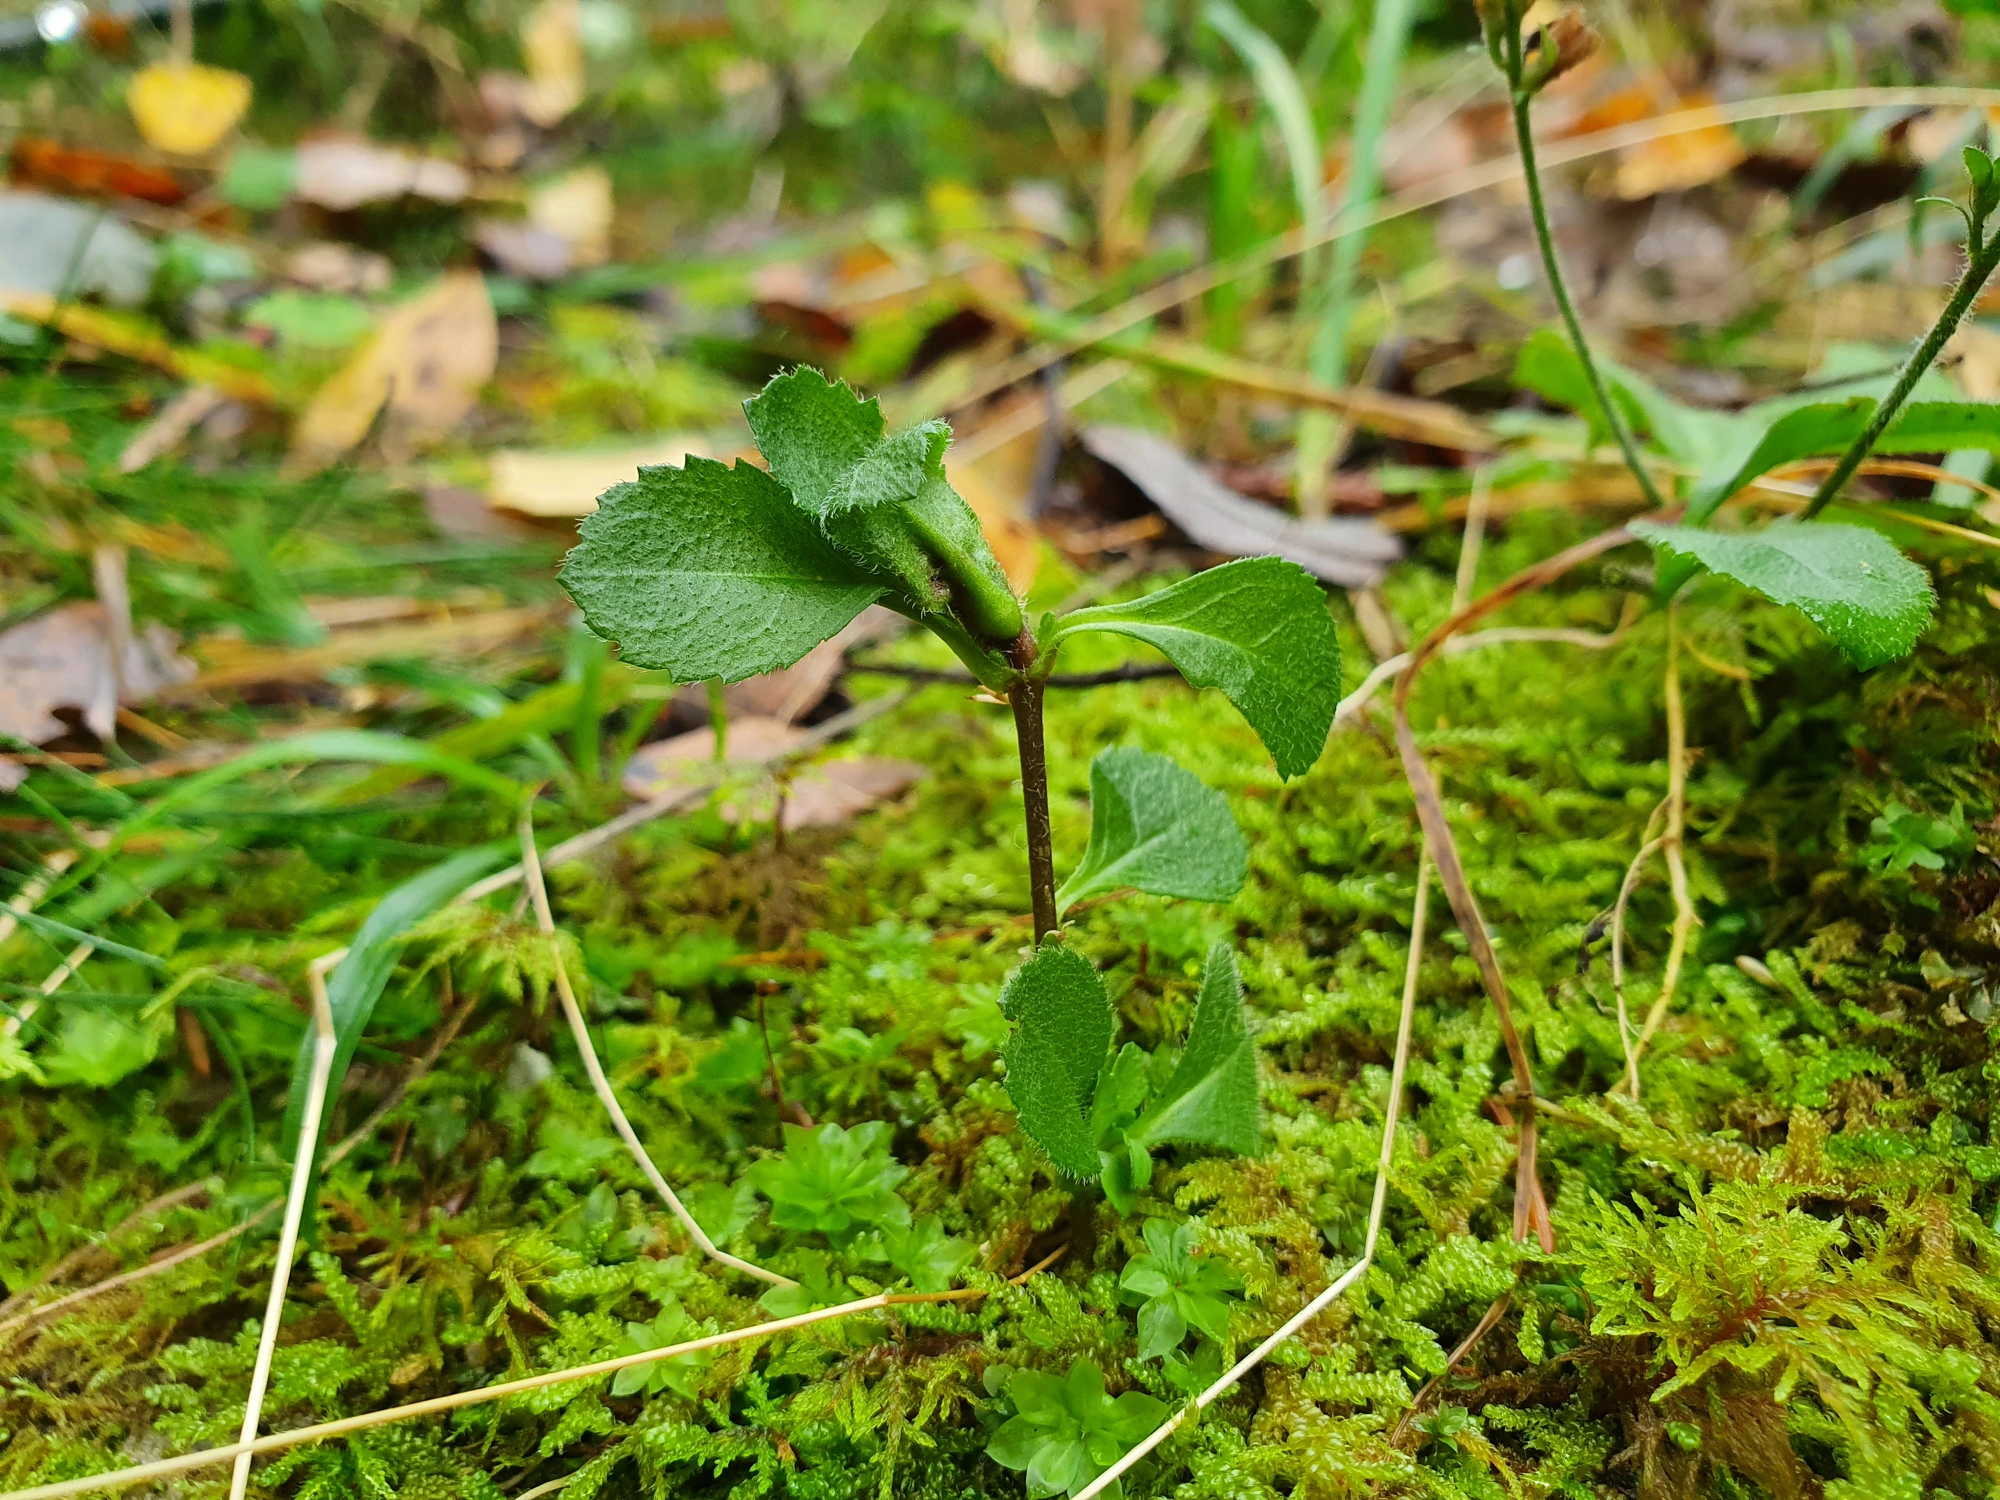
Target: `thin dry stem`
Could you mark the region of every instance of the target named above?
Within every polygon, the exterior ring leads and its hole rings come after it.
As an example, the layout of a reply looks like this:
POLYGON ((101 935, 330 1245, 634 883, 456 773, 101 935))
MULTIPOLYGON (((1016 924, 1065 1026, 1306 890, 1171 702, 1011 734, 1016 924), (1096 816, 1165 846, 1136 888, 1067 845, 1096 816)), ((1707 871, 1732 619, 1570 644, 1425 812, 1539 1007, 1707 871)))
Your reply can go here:
POLYGON ((1628 1081, 1636 1080, 1637 1059, 1625 992, 1623 951, 1625 916, 1630 896, 1640 880, 1646 863, 1661 846, 1661 840, 1652 834, 1666 808, 1663 801, 1649 818, 1640 849, 1629 864, 1613 907, 1610 934, 1610 964, 1621 1047, 1625 1058, 1628 1081))
MULTIPOLYGON (((681 1343, 446 1395, 109 1472, 0 1494, 0 1500, 60 1500, 101 1491, 114 1491, 243 1458, 249 1458, 352 1433, 504 1399, 552 1386, 601 1376, 685 1354, 731 1345, 857 1314, 895 1306, 975 1299, 987 1295, 983 1288, 962 1288, 939 1293, 886 1293, 681 1343)), ((1006 1283, 1020 1286, 1067 1252, 1066 1244, 1006 1283)))
POLYGON ((1666 804, 1666 827, 1661 842, 1666 861, 1676 913, 1660 992, 1654 1001, 1630 1057, 1626 1087, 1635 1102, 1639 1096, 1638 1062, 1666 1017, 1674 996, 1692 933, 1699 920, 1692 903, 1684 860, 1684 841, 1687 764, 1686 727, 1679 672, 1679 630, 1678 605, 1669 607, 1669 646, 1665 678, 1665 702, 1668 732, 1669 788, 1666 804))
POLYGON ((693 1217, 656 1166, 622 1108, 598 1058, 562 956, 533 835, 531 803, 523 809, 520 824, 523 872, 540 929, 549 941, 560 1004, 595 1091, 636 1163, 703 1254, 716 1262, 773 1285, 794 1286, 795 1282, 721 1250, 693 1217))
POLYGON ((1186 1406, 1180 1409, 1076 1494, 1073 1500, 1094 1500, 1181 1427, 1237 1385, 1242 1378, 1364 1276, 1373 1263, 1386 1204, 1388 1179, 1406 1075, 1426 927, 1432 857, 1427 838, 1421 848, 1412 914, 1411 935, 1381 1148, 1363 1251, 1360 1259, 1186 1406))
POLYGON ((1491 467, 1483 464, 1474 469, 1450 612, 1456 614, 1469 604, 1473 596, 1491 499, 1491 467))
MULTIPOLYGON (((315 1035, 315 1048, 272 1278, 239 1441, 246 1445, 256 1439, 304 1210, 312 1183, 314 1159, 338 1041, 326 988, 326 972, 345 956, 345 948, 314 961, 307 970, 315 1035)), ((249 1482, 252 1457, 247 1449, 236 1457, 229 1500, 243 1500, 249 1482)))

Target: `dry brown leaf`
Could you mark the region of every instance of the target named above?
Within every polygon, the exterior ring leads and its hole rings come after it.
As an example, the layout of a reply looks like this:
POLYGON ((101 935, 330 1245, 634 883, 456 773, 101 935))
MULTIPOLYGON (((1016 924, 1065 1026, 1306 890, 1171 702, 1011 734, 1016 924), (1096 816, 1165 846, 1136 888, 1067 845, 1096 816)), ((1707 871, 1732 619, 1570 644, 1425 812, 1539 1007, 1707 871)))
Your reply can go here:
MULTIPOLYGON (((888 758, 858 757, 802 767, 788 779, 783 790, 783 826, 788 830, 839 825, 910 786, 925 773, 922 765, 888 758)), ((714 772, 714 738, 711 729, 703 728, 641 747, 627 764, 622 783, 627 794, 645 801, 705 779, 714 772)), ((768 763, 802 743, 806 732, 776 719, 749 715, 731 716, 725 745, 728 764, 738 767, 768 763)), ((778 815, 779 788, 768 783, 740 796, 720 811, 730 821, 771 821, 778 815)))
POLYGON ((1375 584, 1403 549, 1395 537, 1374 519, 1346 518, 1305 522, 1229 490, 1163 437, 1141 429, 1103 425, 1086 428, 1081 435, 1084 446, 1096 457, 1119 470, 1198 545, 1231 556, 1277 555, 1296 562, 1325 581, 1353 588, 1375 584))
MULTIPOLYGON (((877 757, 858 757, 811 765, 790 780, 784 790, 781 825, 788 831, 807 828, 839 826, 915 784, 926 772, 922 765, 906 760, 877 757)), ((752 821, 761 821, 769 802, 759 799, 763 806, 752 814, 752 821)))
MULTIPOLYGON (((892 638, 908 627, 905 618, 880 606, 871 606, 845 628, 790 667, 753 677, 725 688, 725 704, 731 714, 771 719, 793 725, 822 701, 841 675, 847 651, 868 643, 892 638)), ((691 705, 705 703, 706 688, 692 687, 684 690, 691 705)))
POLYGON ((376 333, 317 393, 295 426, 287 471, 294 475, 319 472, 360 443, 386 405, 388 420, 387 440, 403 446, 432 442, 444 435, 471 410, 497 362, 497 323, 482 278, 475 272, 450 272, 425 292, 391 310, 376 333))
POLYGON ((127 104, 142 137, 155 149, 179 155, 202 155, 216 147, 242 117, 252 100, 252 81, 241 73, 192 63, 163 63, 146 67, 134 77, 127 91, 127 104))
POLYGON ((562 237, 532 224, 513 220, 481 220, 473 226, 475 244, 501 269, 511 275, 530 281, 550 282, 566 277, 573 265, 573 247, 562 237))
MULTIPOLYGON (((1619 198, 1632 202, 1664 193, 1688 190, 1720 179, 1741 164, 1748 153, 1732 128, 1719 122, 1657 138, 1622 152, 1614 177, 1614 190, 1619 198)), ((1695 116, 1713 109, 1713 102, 1704 95, 1691 95, 1682 100, 1682 108, 1665 118, 1695 116)))
MULTIPOLYGON (((705 727, 641 746, 629 760, 621 778, 625 792, 646 801, 676 787, 692 784, 705 778, 713 771, 715 742, 712 729, 705 727)), ((724 743, 728 765, 760 764, 790 751, 804 739, 805 731, 776 719, 747 715, 731 715, 724 743)))
POLYGON ((391 285, 393 270, 390 262, 379 254, 334 241, 322 241, 301 246, 287 258, 284 270, 288 279, 313 290, 371 296, 386 292, 391 285))
MULTIPOLYGON (((122 662, 113 664, 113 626, 105 606, 95 602, 76 602, 53 608, 0 634, 0 732, 37 745, 62 736, 69 728, 54 713, 61 708, 79 709, 86 725, 102 739, 112 736, 119 703, 141 703, 162 689, 192 679, 196 668, 178 654, 176 636, 157 623, 127 634, 122 662)), ((23 773, 18 763, 0 759, 0 789, 18 785, 23 773)))
POLYGON ((528 201, 528 224, 558 237, 569 245, 573 265, 599 266, 609 259, 614 207, 610 175, 600 166, 584 166, 532 189, 528 201))
POLYGON ((526 515, 556 518, 580 518, 596 510, 599 496, 613 485, 637 478, 640 467, 665 466, 682 467, 687 456, 712 457, 710 446, 697 436, 668 437, 640 446, 571 451, 501 450, 491 460, 489 494, 493 506, 526 515))
POLYGON ((351 139, 325 138, 302 143, 296 153, 295 197, 340 212, 366 203, 414 195, 442 203, 459 203, 471 187, 469 174, 458 163, 435 157, 421 157, 400 148, 351 139))
POLYGON ((578 0, 542 0, 524 21, 521 34, 521 49, 529 81, 519 100, 520 112, 532 123, 545 129, 557 124, 577 107, 584 97, 584 57, 580 33, 578 0))

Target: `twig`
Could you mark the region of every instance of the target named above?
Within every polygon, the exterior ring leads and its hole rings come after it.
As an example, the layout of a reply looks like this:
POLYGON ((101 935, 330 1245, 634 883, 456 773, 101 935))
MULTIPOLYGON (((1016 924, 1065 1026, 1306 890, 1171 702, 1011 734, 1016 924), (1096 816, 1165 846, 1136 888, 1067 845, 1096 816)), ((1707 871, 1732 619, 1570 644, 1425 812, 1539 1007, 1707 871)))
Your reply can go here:
POLYGON ((1669 646, 1665 679, 1665 699, 1668 734, 1669 788, 1666 804, 1666 828, 1661 840, 1669 874, 1676 913, 1660 992, 1654 1001, 1630 1057, 1626 1086, 1635 1102, 1639 1096, 1638 1062, 1666 1016, 1678 983, 1692 931, 1698 922, 1689 891, 1683 852, 1685 817, 1687 759, 1685 719, 1678 666, 1679 636, 1678 604, 1669 606, 1669 646))
POLYGON ((776 1286, 795 1286, 796 1282, 722 1251, 690 1213, 654 1163, 623 1110, 599 1060, 563 960, 534 840, 531 802, 524 806, 519 825, 527 887, 541 931, 548 938, 560 1003, 594 1090, 635 1161, 703 1254, 719 1263, 776 1286))
POLYGON ((1630 897, 1643 873, 1644 865, 1660 847, 1662 841, 1653 835, 1653 830, 1666 809, 1663 801, 1649 818, 1639 850, 1629 864, 1613 906, 1610 929, 1610 965, 1621 1048, 1625 1059, 1628 1080, 1636 1080, 1637 1059, 1625 992, 1623 955, 1625 915, 1630 897))
POLYGON ((1398 683, 1394 703, 1395 731, 1399 752, 1424 831, 1433 850, 1441 880, 1495 1011, 1520 1096, 1528 1103, 1519 1131, 1514 1232, 1518 1240, 1534 1228, 1546 1249, 1553 1249, 1553 1234, 1536 1169, 1536 1122, 1532 1068, 1514 1020, 1505 976, 1467 879, 1443 807, 1438 785, 1414 738, 1407 704, 1418 673, 1455 633, 1521 595, 1555 580, 1574 567, 1632 540, 1625 528, 1615 528, 1518 573, 1436 628, 1413 652, 1411 662, 1398 683))
POLYGON ((1392 1444, 1400 1444, 1415 1416, 1422 1411, 1429 1398, 1478 1343, 1499 1321, 1511 1303, 1513 1292, 1511 1288, 1497 1297, 1474 1327, 1449 1355, 1444 1370, 1427 1382, 1418 1392, 1397 1422, 1390 1439, 1392 1444))
MULTIPOLYGON (((988 1295, 982 1288, 961 1288, 938 1293, 886 1293, 669 1346, 617 1356, 581 1366, 546 1372, 494 1385, 455 1392, 398 1407, 388 1408, 100 1474, 0 1494, 0 1500, 62 1500, 99 1491, 117 1490, 245 1457, 252 1457, 404 1421, 504 1399, 552 1386, 589 1379, 664 1359, 761 1338, 857 1314, 896 1306, 966 1300, 988 1295)), ((1069 1248, 1065 1244, 1006 1284, 1017 1286, 1044 1270, 1069 1248)))
POLYGON ((1380 1153, 1363 1252, 1359 1260, 1213 1383, 1074 1495, 1074 1500, 1095 1500, 1173 1433, 1229 1391, 1276 1348, 1307 1325, 1369 1270, 1373 1262, 1385 1209, 1389 1175, 1406 1074, 1425 935, 1432 858, 1428 838, 1421 847, 1412 915, 1410 944, 1380 1153))
MULTIPOLYGON (((713 777, 684 787, 674 788, 552 848, 540 860, 544 870, 569 863, 643 825, 675 811, 718 789, 727 778, 713 777)), ((808 729, 792 747, 764 764, 770 765, 804 756, 906 701, 908 693, 890 693, 867 701, 808 729)), ((478 900, 521 881, 524 867, 518 862, 471 885, 455 899, 455 903, 478 900)))
MULTIPOLYGON (((338 1042, 325 983, 326 972, 346 955, 345 948, 312 961, 307 970, 316 1042, 272 1279, 239 1441, 250 1444, 257 1435, 304 1209, 312 1184, 317 1143, 338 1042)), ((232 1474, 230 1500, 243 1500, 249 1483, 252 1455, 246 1450, 237 1457, 232 1474)))

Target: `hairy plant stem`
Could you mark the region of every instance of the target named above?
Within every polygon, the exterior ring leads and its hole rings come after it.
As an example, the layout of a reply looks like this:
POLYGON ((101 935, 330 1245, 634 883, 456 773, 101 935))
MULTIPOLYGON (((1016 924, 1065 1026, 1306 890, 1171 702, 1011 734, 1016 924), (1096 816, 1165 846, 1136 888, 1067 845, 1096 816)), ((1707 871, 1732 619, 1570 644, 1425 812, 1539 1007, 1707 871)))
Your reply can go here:
POLYGON ((1900 411, 1922 375, 1929 369, 1974 303, 1987 280, 2000 265, 2000 233, 1982 247, 1975 236, 1964 273, 1941 314, 1904 365, 1889 393, 1878 405, 1868 425, 1843 454, 1817 488, 1801 517, 1810 521, 1828 506, 1859 468, 1900 411))
POLYGON ((1043 708, 1044 682, 1029 671, 1040 651, 1031 635, 1025 628, 1008 653, 1017 671, 1007 694, 1015 719, 1021 769, 1034 932, 1036 946, 1057 929, 1051 819, 1047 780, 1043 708))
POLYGON ((1523 45, 1518 26, 1510 26, 1504 41, 1505 63, 1510 85, 1513 120, 1531 217, 1547 280, 1583 372, 1605 420, 1650 507, 1657 510, 1666 504, 1645 464, 1623 414, 1616 406, 1594 359, 1559 264, 1539 176, 1532 132, 1530 109, 1533 93, 1522 85, 1523 45))

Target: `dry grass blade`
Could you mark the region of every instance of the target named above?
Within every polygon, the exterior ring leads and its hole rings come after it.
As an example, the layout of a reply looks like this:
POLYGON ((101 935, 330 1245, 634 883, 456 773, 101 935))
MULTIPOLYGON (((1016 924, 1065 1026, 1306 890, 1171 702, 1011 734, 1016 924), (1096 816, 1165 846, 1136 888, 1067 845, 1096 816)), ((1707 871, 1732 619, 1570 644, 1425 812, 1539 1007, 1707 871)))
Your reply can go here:
POLYGON ((1523 1239, 1532 1229, 1547 1249, 1553 1249, 1553 1232, 1536 1169, 1536 1119, 1532 1067, 1514 1019, 1505 977, 1486 926, 1470 888, 1443 807, 1437 782, 1419 749, 1409 720, 1408 699, 1420 670, 1456 633, 1522 594, 1550 583, 1575 567, 1631 540, 1629 532, 1617 527, 1519 573, 1437 627, 1416 650, 1397 687, 1394 703, 1396 741, 1426 837, 1433 848, 1440 878, 1499 1021, 1514 1076, 1514 1085, 1525 1106, 1520 1125, 1515 1212, 1515 1236, 1523 1239))
MULTIPOLYGON (((948 411, 970 410, 996 392, 1037 373, 1050 364, 1231 283, 1327 243, 1470 194, 1511 183, 1521 177, 1520 161, 1512 155, 1464 169, 1378 203, 1372 210, 1333 225, 1292 231, 1244 254, 1182 273, 1091 320, 1066 338, 1043 342, 1000 364, 953 401, 948 411)), ((1543 171, 1679 135, 1798 115, 1883 107, 1983 109, 2000 105, 2000 90, 1939 86, 1827 89, 1680 111, 1554 143, 1538 152, 1543 171)))
POLYGON ((558 996, 566 1020, 595 1092, 637 1165, 704 1255, 716 1262, 773 1285, 794 1286, 796 1282, 736 1257, 716 1246, 659 1171, 624 1112, 597 1055, 562 956, 533 835, 532 802, 523 809, 520 824, 523 869, 539 927, 549 941, 558 996))
MULTIPOLYGON (((240 1440, 243 1445, 255 1440, 268 1383, 293 1260, 296 1254, 301 1221, 312 1182, 315 1151, 338 1042, 326 988, 326 973, 346 955, 345 948, 314 961, 307 970, 315 1036, 315 1050, 295 1153, 293 1172, 287 1195, 276 1260, 248 1394, 240 1440)), ((236 1457, 229 1500, 243 1500, 249 1482, 252 1456, 247 1448, 236 1457)))
MULTIPOLYGON (((180 1474, 410 1420, 501 1400, 557 1385, 589 1379, 657 1361, 770 1336, 861 1313, 897 1306, 974 1299, 988 1295, 983 1288, 964 1288, 938 1293, 882 1293, 845 1303, 660 1348, 652 1349, 380 1410, 72 1480, 0 1493, 0 1500, 65 1500, 69 1497, 124 1489, 180 1474)), ((1020 1285, 1052 1264, 1069 1248, 1065 1244, 1006 1284, 1020 1285)))
POLYGON ((1410 942, 1381 1148, 1362 1257, 1212 1384, 1077 1493, 1073 1500, 1095 1500, 1183 1425, 1237 1385, 1242 1378, 1364 1276, 1373 1263, 1386 1204, 1388 1180, 1407 1067, 1425 935, 1432 859, 1427 838, 1421 849, 1413 907, 1410 942))

